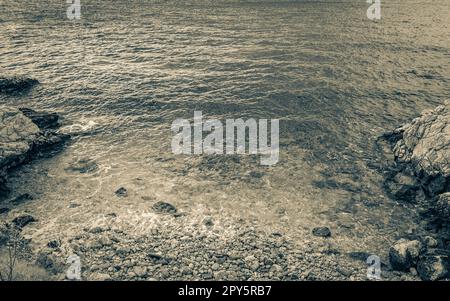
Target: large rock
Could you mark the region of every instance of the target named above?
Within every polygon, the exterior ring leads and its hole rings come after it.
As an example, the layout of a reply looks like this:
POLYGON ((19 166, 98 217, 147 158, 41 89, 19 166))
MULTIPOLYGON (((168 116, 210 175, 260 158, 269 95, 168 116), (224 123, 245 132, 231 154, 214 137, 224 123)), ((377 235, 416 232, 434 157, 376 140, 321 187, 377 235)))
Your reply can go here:
POLYGON ((27 109, 23 109, 26 113, 14 108, 6 106, 0 106, 0 187, 6 181, 6 177, 9 170, 22 164, 35 156, 48 147, 53 147, 57 145, 61 145, 68 137, 56 133, 57 121, 55 121, 57 115, 51 114, 40 113, 27 109), (39 125, 43 126, 40 129, 39 125))
POLYGON ((419 261, 417 266, 417 270, 422 280, 429 281, 433 281, 445 278, 448 274, 448 258, 444 256, 423 256, 419 261))
POLYGON ((389 252, 389 259, 392 267, 396 270, 407 271, 412 267, 416 266, 422 247, 421 243, 417 240, 412 240, 412 241, 404 239, 400 239, 392 246, 389 252))
POLYGON ((394 152, 397 162, 410 164, 416 176, 424 189, 429 196, 434 196, 450 190, 450 101, 446 100, 444 104, 431 111, 424 112, 421 116, 415 119, 410 123, 394 131, 400 139, 396 143, 394 147, 394 152))
POLYGON ((439 195, 436 199, 434 207, 435 211, 439 217, 445 220, 450 221, 450 192, 446 192, 448 193, 443 193, 439 195))
POLYGON ((0 76, 0 93, 9 94, 18 93, 26 91, 30 89, 39 83, 39 81, 35 79, 29 78, 22 76, 11 76, 7 77, 3 76, 0 76))

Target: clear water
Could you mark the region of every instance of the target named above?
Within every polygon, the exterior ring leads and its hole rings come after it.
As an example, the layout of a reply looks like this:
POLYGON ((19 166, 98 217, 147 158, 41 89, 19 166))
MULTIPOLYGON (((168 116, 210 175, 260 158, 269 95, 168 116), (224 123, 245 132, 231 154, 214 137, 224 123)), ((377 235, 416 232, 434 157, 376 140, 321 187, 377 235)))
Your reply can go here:
POLYGON ((368 21, 366 1, 322 2, 290 2, 182 1, 82 1, 82 16, 80 21, 67 20, 65 1, 22 1, 2 0, 0 14, 0 72, 25 74, 40 80, 41 84, 24 96, 0 96, 0 103, 59 112, 64 115, 64 130, 82 132, 68 148, 54 158, 40 161, 18 172, 11 183, 16 194, 29 192, 35 195, 35 200, 15 207, 10 215, 27 210, 40 220, 26 231, 37 245, 42 245, 52 237, 68 237, 90 225, 101 222, 106 214, 115 212, 120 220, 115 223, 139 234, 154 226, 154 218, 148 211, 152 203, 159 200, 170 202, 196 219, 210 214, 216 218, 216 226, 241 218, 267 231, 282 231, 301 245, 310 238, 312 226, 329 226, 333 233, 332 243, 344 251, 362 250, 383 254, 390 242, 403 233, 422 226, 413 205, 394 203, 381 190, 382 175, 369 167, 379 160, 372 144, 378 135, 416 116, 424 109, 433 108, 449 96, 450 63, 449 19, 450 1, 385 2, 382 7, 382 21, 368 21), (201 110, 207 118, 280 118, 280 163, 271 167, 261 167, 257 158, 246 156, 181 156, 170 153, 171 123, 177 118, 192 118, 194 110, 201 110), (81 159, 92 159, 99 166, 94 172, 81 174, 67 170, 71 163, 81 159), (122 185, 129 190, 129 198, 119 200, 113 192, 122 185), (78 203, 79 207, 69 208, 70 203, 78 203))

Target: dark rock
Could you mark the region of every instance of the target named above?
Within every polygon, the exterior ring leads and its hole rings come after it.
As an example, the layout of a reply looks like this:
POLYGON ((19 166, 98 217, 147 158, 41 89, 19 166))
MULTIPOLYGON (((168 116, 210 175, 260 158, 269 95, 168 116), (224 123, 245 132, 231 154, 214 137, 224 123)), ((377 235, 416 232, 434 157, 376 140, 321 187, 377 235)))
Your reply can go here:
POLYGON ((421 257, 417 265, 417 270, 421 279, 427 281, 433 281, 445 278, 448 274, 448 257, 442 256, 425 256, 421 257))
POLYGON ((39 81, 35 79, 29 78, 22 76, 12 76, 10 77, 0 76, 0 93, 9 94, 13 94, 18 93, 25 92, 32 88, 34 86, 40 83, 39 82, 39 81))
POLYGON ((18 196, 12 200, 10 202, 16 205, 27 201, 33 200, 33 196, 27 193, 26 193, 18 196))
POLYGON ((438 216, 448 222, 450 222, 450 192, 446 192, 448 193, 443 193, 436 197, 434 208, 434 210, 438 216))
POLYGON ((37 257, 36 262, 37 265, 45 269, 53 274, 58 274, 64 272, 64 264, 60 261, 54 256, 48 253, 44 252, 40 252, 37 257))
POLYGON ((404 239, 400 239, 390 248, 389 255, 389 259, 392 267, 396 270, 404 271, 408 271, 412 267, 416 266, 421 250, 422 246, 420 241, 416 240, 412 240, 412 241, 404 239))
POLYGON ((399 172, 390 180, 386 182, 386 187, 388 192, 394 199, 402 201, 410 202, 414 202, 416 197, 416 193, 420 188, 414 176, 409 174, 405 172, 399 172))
POLYGON ((32 222, 35 222, 36 220, 33 216, 29 215, 21 215, 23 216, 19 216, 13 219, 12 222, 16 227, 21 228, 25 227, 27 225, 32 222))
POLYGON ((168 214, 174 214, 178 211, 177 210, 172 204, 160 201, 152 205, 153 210, 157 212, 157 213, 168 214))
POLYGON ((42 130, 54 129, 58 128, 60 124, 59 124, 61 117, 60 115, 56 113, 38 112, 28 108, 19 108, 20 111, 42 130))
POLYGON ((53 240, 49 242, 48 242, 47 246, 50 248, 59 248, 61 245, 61 241, 59 240, 53 240))
POLYGON ((121 197, 126 197, 128 196, 128 192, 126 188, 122 187, 115 191, 116 196, 121 197))
POLYGON ((331 236, 331 232, 329 228, 327 227, 317 227, 312 230, 312 234, 315 236, 322 237, 329 237, 331 236))
POLYGON ((11 210, 9 208, 3 207, 5 208, 0 208, 0 214, 4 214, 9 212, 11 210))
POLYGON ((90 159, 83 158, 85 159, 80 159, 74 162, 70 163, 70 164, 65 170, 69 172, 88 173, 96 171, 98 167, 97 163, 90 159))
POLYGON ((213 219, 211 217, 207 217, 203 220, 203 224, 208 227, 210 227, 214 225, 213 219))

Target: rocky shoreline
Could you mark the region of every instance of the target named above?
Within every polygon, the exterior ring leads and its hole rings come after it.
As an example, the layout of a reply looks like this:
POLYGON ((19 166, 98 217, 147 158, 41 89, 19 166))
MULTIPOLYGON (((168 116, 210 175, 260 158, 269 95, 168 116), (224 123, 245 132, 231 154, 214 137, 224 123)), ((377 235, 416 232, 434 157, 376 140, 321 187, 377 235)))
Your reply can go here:
POLYGON ((417 270, 422 280, 437 280, 449 277, 450 245, 450 101, 446 100, 444 104, 431 111, 427 111, 411 122, 389 133, 383 135, 383 140, 389 144, 394 156, 394 160, 385 180, 385 188, 392 198, 400 202, 405 202, 416 204, 422 211, 423 218, 429 221, 429 231, 431 236, 402 238, 391 247, 389 254, 391 264, 395 269, 403 271, 417 270))
MULTIPOLYGON (((328 241, 333 234, 328 227, 317 227, 311 230, 315 240, 307 240, 297 243, 282 233, 277 232, 267 233, 242 220, 235 220, 225 236, 215 230, 215 221, 213 217, 205 217, 202 222, 193 224, 189 213, 179 212, 175 206, 165 202, 156 202, 151 208, 160 218, 162 227, 152 230, 151 234, 136 236, 115 226, 117 216, 113 213, 106 215, 104 225, 84 229, 63 241, 53 239, 42 249, 32 251, 28 249, 26 257, 35 265, 46 270, 52 279, 64 280, 68 266, 64 259, 73 253, 83 259, 82 279, 93 280, 367 280, 367 254, 363 252, 342 253, 328 241)), ((443 105, 418 117, 408 124, 382 136, 379 142, 384 150, 387 164, 384 186, 388 194, 397 201, 412 203, 423 209, 423 218, 430 221, 430 235, 420 237, 413 235, 398 240, 389 251, 389 262, 381 262, 383 280, 440 280, 449 278, 450 232, 450 102, 446 101, 443 105)), ((39 112, 26 108, 17 109, 10 106, 2 106, 0 110, 0 198, 6 198, 7 192, 6 184, 9 172, 36 158, 51 155, 61 150, 70 137, 57 132, 61 122, 61 116, 54 113, 39 112)), ((7 232, 14 228, 20 230, 36 220, 30 215, 16 216, 7 223, 0 223, 0 247, 8 242, 7 232)), ((0 80, 0 92, 13 93, 29 88, 37 83, 31 79, 16 79, 10 81, 0 80)), ((114 193, 119 199, 128 198, 126 187, 121 187, 114 193)), ((0 214, 7 213, 8 207, 0 208, 0 214)), ((21 241, 25 247, 29 242, 22 236, 21 241)))

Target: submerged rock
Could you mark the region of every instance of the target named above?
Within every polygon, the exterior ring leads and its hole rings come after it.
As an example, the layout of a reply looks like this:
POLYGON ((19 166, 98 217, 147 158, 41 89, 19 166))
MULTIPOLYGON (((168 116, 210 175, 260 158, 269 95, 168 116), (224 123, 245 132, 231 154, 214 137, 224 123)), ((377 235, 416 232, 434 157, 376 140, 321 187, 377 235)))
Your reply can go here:
POLYGON ((420 253, 422 247, 421 243, 417 240, 412 240, 412 241, 404 239, 400 239, 392 246, 389 252, 389 258, 391 265, 395 270, 408 271, 412 267, 416 266, 420 253))
POLYGON ((27 91, 34 86, 40 83, 39 82, 39 81, 35 79, 29 78, 22 76, 9 76, 11 77, 0 76, 0 93, 9 94, 11 94, 23 92, 27 91))
POLYGON ((16 227, 21 228, 25 227, 27 225, 32 222, 35 222, 36 220, 33 216, 29 215, 21 215, 23 216, 19 216, 13 219, 12 222, 16 227))
POLYGON ((121 197, 126 197, 128 196, 128 192, 126 188, 122 187, 119 188, 119 189, 115 191, 116 196, 121 197))

